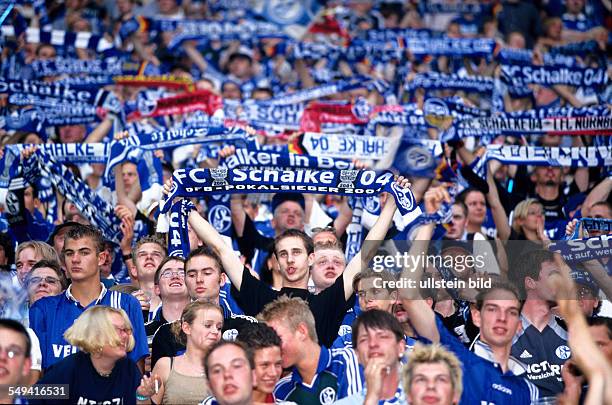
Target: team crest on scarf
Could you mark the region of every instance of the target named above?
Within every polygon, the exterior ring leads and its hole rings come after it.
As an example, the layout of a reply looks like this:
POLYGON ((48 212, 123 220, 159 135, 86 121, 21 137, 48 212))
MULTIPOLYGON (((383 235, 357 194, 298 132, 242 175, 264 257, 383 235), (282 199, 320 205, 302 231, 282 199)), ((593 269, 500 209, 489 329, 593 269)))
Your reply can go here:
POLYGON ((436 98, 430 98, 425 101, 423 108, 425 120, 428 124, 436 128, 440 129, 444 129, 449 127, 453 120, 450 110, 447 105, 442 99, 436 98))

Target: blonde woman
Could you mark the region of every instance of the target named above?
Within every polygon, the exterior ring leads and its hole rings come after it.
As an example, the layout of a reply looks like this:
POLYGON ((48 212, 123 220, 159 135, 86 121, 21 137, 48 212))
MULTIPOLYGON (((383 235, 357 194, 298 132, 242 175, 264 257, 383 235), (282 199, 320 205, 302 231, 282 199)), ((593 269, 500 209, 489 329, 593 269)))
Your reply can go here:
MULTIPOLYGON (((133 349, 135 342, 132 332, 132 325, 127 315, 123 310, 104 306, 93 306, 78 317, 70 328, 65 331, 64 338, 73 346, 59 347, 65 353, 74 352, 48 369, 38 384, 69 384, 66 393, 70 395, 63 402, 56 397, 48 403, 112 403, 133 404, 137 403, 137 396, 145 392, 149 383, 144 381, 141 388, 141 374, 135 362, 127 357, 127 352, 133 349)), ((149 399, 141 395, 139 403, 150 403, 149 399)))
POLYGON ((156 363, 152 373, 154 377, 163 381, 157 394, 152 396, 152 401, 157 404, 197 404, 210 394, 204 370, 204 358, 209 348, 220 340, 223 323, 223 316, 221 308, 217 305, 206 301, 194 301, 186 306, 182 312, 181 319, 173 324, 173 332, 179 341, 187 347, 184 354, 174 357, 163 357, 156 363))
POLYGON ((528 240, 538 242, 549 240, 544 233, 545 223, 544 209, 541 203, 537 199, 529 198, 522 201, 516 206, 514 210, 510 240, 528 240))

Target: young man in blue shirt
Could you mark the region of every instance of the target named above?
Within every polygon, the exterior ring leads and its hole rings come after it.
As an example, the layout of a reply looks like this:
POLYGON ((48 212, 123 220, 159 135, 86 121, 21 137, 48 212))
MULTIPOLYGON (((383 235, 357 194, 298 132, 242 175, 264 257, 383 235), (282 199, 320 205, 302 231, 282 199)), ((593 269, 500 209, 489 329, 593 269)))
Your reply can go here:
POLYGON ((362 388, 358 362, 354 352, 349 349, 328 349, 319 345, 315 328, 315 319, 306 301, 300 298, 290 298, 286 296, 282 296, 266 305, 258 318, 274 329, 281 339, 281 355, 283 368, 291 368, 291 373, 277 383, 274 393, 276 400, 292 401, 301 405, 320 404, 331 404, 337 400, 356 393, 362 388))
MULTIPOLYGON (((439 342, 451 351, 460 359, 464 369, 463 382, 464 388, 460 403, 465 404, 483 403, 506 404, 530 403, 540 397, 537 388, 522 376, 526 371, 526 367, 521 362, 510 356, 513 339, 520 325, 521 302, 515 289, 510 284, 498 284, 479 293, 476 299, 476 309, 473 313, 474 324, 480 328, 480 338, 475 343, 474 352, 468 351, 456 336, 446 329, 441 320, 421 297, 418 288, 405 288, 400 291, 400 298, 414 328, 419 336, 433 342, 439 342)), ((444 187, 437 187, 428 190, 424 197, 426 212, 430 214, 437 212, 443 201, 450 202, 450 197, 444 187)), ((427 224, 420 228, 410 253, 414 255, 425 255, 434 229, 434 224, 427 224)), ((418 284, 423 271, 422 263, 411 268, 406 268, 401 276, 407 280, 414 280, 418 284)))
POLYGON ((353 324, 354 328, 352 338, 353 342, 352 346, 356 350, 360 365, 364 367, 366 387, 357 393, 338 401, 337 405, 357 405, 366 404, 389 405, 405 403, 406 397, 400 381, 401 360, 406 348, 402 326, 390 312, 377 309, 372 309, 362 313, 353 324))
POLYGON ((65 341, 63 334, 87 308, 97 305, 104 305, 123 309, 128 315, 133 326, 133 330, 136 346, 127 355, 138 364, 142 373, 144 369, 144 358, 149 355, 143 317, 140 305, 133 296, 114 291, 108 291, 100 281, 100 266, 104 261, 103 252, 103 238, 99 231, 88 225, 75 225, 66 233, 64 247, 62 253, 68 275, 72 283, 63 294, 40 299, 30 309, 30 325, 39 339, 43 358, 42 367, 45 369, 78 350, 65 341))

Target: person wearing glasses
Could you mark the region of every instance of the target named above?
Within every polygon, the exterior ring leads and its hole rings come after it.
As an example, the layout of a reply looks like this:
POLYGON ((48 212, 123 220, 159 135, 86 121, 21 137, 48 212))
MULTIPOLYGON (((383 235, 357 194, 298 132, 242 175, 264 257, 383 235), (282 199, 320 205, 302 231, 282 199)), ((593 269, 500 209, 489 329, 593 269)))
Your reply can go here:
POLYGON ((161 298, 161 305, 154 315, 153 320, 145 324, 145 329, 148 337, 151 339, 159 327, 169 322, 173 322, 179 319, 183 310, 190 300, 185 281, 184 259, 180 257, 166 257, 160 264, 155 274, 154 279, 155 284, 153 292, 161 298))
POLYGON ((92 226, 77 224, 66 233, 63 254, 67 273, 72 282, 63 294, 41 298, 30 307, 30 326, 39 338, 43 358, 42 367, 46 369, 66 357, 76 352, 77 348, 65 340, 64 333, 85 310, 96 305, 104 305, 123 310, 128 314, 134 329, 134 337, 136 344, 127 355, 144 369, 144 359, 149 353, 140 304, 133 296, 115 291, 109 291, 100 281, 100 266, 104 261, 102 234, 92 226))
POLYGON ((132 324, 124 310, 99 305, 89 308, 79 316, 71 327, 67 329, 64 335, 67 341, 80 350, 52 366, 38 382, 38 384, 68 384, 68 398, 61 400, 57 398, 49 399, 49 403, 136 403, 137 399, 144 398, 142 402, 146 402, 150 399, 145 397, 146 389, 141 386, 141 374, 135 362, 126 356, 135 346, 132 324))
POLYGON ((152 396, 152 401, 157 404, 197 404, 210 394, 204 371, 204 358, 209 349, 221 339, 221 333, 223 326, 223 316, 221 308, 215 304, 203 301, 195 301, 185 306, 179 321, 173 324, 172 330, 179 342, 185 345, 186 349, 182 355, 173 357, 163 357, 155 365, 152 372, 153 378, 158 378, 163 381, 157 393, 152 396))
POLYGON ((43 297, 59 295, 64 290, 66 285, 66 281, 58 262, 47 260, 41 260, 33 266, 29 275, 26 279, 29 303, 31 305, 43 297))
POLYGON ((15 320, 5 319, 0 319, 0 403, 23 403, 20 398, 9 392, 9 387, 25 384, 30 371, 31 361, 30 355, 31 347, 31 341, 27 331, 23 325, 15 320))

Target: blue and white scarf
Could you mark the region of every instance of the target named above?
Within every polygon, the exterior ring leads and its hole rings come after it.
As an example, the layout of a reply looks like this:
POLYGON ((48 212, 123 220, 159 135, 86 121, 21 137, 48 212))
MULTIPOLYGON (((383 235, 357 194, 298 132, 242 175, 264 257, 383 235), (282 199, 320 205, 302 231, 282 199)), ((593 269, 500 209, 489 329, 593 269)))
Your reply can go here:
POLYGON ((401 213, 408 224, 422 212, 416 204, 410 189, 403 189, 393 182, 393 174, 387 171, 379 174, 371 170, 284 170, 280 171, 272 170, 251 170, 235 169, 231 172, 226 168, 209 169, 177 170, 173 173, 173 186, 165 201, 160 204, 160 213, 166 213, 170 208, 170 202, 176 197, 194 197, 211 194, 294 192, 359 196, 375 195, 385 191, 390 192, 395 199, 401 213))
POLYGON ((341 170, 354 168, 354 164, 349 160, 334 159, 330 157, 301 155, 290 153, 287 151, 276 152, 245 148, 237 148, 235 153, 225 158, 220 160, 220 166, 233 170, 239 168, 256 168, 270 170, 292 168, 330 169, 341 170))
POLYGON ((501 65, 501 80, 510 85, 517 87, 524 86, 528 84, 537 84, 550 87, 556 85, 567 85, 577 87, 586 87, 595 88, 603 86, 608 83, 608 78, 606 70, 601 68, 585 68, 558 66, 508 65, 501 65))
POLYGON ((37 77, 65 75, 86 74, 90 76, 130 75, 137 74, 140 65, 132 62, 124 62, 122 59, 114 58, 86 60, 71 58, 63 58, 59 58, 44 60, 35 60, 31 65, 37 77))
POLYGON ((153 150, 174 147, 188 144, 205 143, 228 143, 232 142, 249 143, 253 141, 245 131, 237 128, 229 129, 222 127, 204 127, 202 128, 192 128, 177 130, 158 131, 150 133, 142 133, 137 136, 131 136, 127 138, 119 140, 111 141, 110 152, 105 173, 105 177, 110 178, 113 168, 124 160, 128 155, 136 150, 153 150))
POLYGON ((77 207, 77 208, 92 225, 100 229, 106 239, 119 243, 121 238, 120 221, 114 212, 113 206, 99 196, 82 180, 74 176, 67 167, 56 162, 44 152, 39 150, 23 163, 24 173, 24 178, 32 184, 37 184, 42 178, 50 181, 57 190, 77 207))
POLYGON ((345 250, 345 258, 347 263, 359 252, 362 244, 363 232, 362 218, 364 206, 364 199, 360 197, 352 198, 349 198, 349 205, 352 209, 351 223, 347 226, 346 231, 347 236, 345 250))
POLYGON ((0 93, 7 93, 10 95, 18 94, 25 95, 32 95, 44 97, 58 98, 66 101, 89 104, 94 104, 98 94, 97 90, 76 89, 68 84, 52 83, 39 81, 19 80, 8 80, 0 77, 0 93))
POLYGON ((543 166, 574 167, 602 167, 612 165, 612 146, 570 147, 548 147, 505 145, 487 145, 487 149, 483 158, 480 159, 475 170, 482 175, 486 167, 486 161, 491 160, 497 160, 503 164, 543 166))
MULTIPOLYGON (((496 55, 496 60, 505 65, 531 65, 533 62, 533 50, 522 49, 504 48, 496 55)), ((545 65, 560 65, 573 67, 577 67, 577 61, 574 57, 561 54, 544 53, 543 57, 545 65)))
POLYGON ((494 116, 492 117, 465 119, 456 123, 448 130, 441 133, 441 141, 446 142, 452 139, 459 139, 471 136, 479 137, 485 135, 513 135, 536 134, 565 134, 569 135, 594 134, 612 135, 612 116, 602 117, 604 116, 594 117, 589 116, 579 117, 539 118, 511 118, 503 116, 494 116))
POLYGON ((349 159, 358 159, 365 160, 369 159, 378 160, 387 158, 396 152, 390 138, 371 136, 329 134, 310 132, 306 132, 299 138, 299 146, 305 153, 311 156, 320 156, 349 159))
POLYGON ((610 235, 604 235, 597 236, 583 239, 577 239, 556 241, 550 245, 548 249, 551 251, 560 253, 565 261, 569 263, 578 263, 593 260, 610 258, 611 254, 610 249, 610 235))
POLYGON ((366 88, 371 85, 379 86, 382 83, 362 76, 358 76, 348 80, 341 80, 324 85, 301 90, 287 94, 280 94, 271 99, 266 101, 267 104, 276 105, 281 105, 301 103, 311 100, 318 99, 339 93, 362 88, 366 88))
POLYGON ((473 92, 482 93, 491 96, 494 90, 494 80, 489 77, 473 76, 461 77, 455 74, 451 75, 443 74, 435 72, 419 73, 410 81, 405 84, 405 91, 412 92, 417 89, 421 88, 427 91, 432 90, 460 90, 468 92, 473 92))

